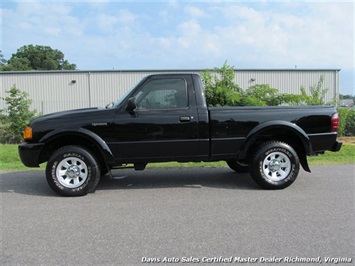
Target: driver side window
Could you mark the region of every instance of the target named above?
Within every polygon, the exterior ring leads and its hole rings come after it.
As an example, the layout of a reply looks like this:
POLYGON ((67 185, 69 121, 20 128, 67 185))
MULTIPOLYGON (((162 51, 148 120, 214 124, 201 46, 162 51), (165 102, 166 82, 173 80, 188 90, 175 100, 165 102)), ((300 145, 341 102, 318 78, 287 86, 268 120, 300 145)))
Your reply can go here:
POLYGON ((162 109, 183 108, 187 108, 188 104, 187 89, 185 80, 181 79, 159 79, 157 80, 152 80, 145 84, 142 89, 138 91, 135 95, 137 102, 137 107, 142 110, 147 109, 162 109))

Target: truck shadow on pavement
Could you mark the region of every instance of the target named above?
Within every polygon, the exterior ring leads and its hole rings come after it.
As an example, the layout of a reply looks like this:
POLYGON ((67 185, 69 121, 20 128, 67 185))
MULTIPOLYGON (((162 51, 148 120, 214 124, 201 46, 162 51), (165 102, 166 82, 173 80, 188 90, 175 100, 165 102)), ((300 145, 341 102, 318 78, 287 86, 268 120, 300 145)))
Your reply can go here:
POLYGON ((116 170, 112 171, 112 178, 108 175, 103 176, 96 190, 134 189, 166 188, 183 187, 196 189, 205 187, 231 189, 250 190, 258 190, 260 188, 252 179, 249 173, 238 174, 228 168, 198 167, 200 168, 153 168, 142 171, 126 170, 116 170))
MULTIPOLYGON (((204 187, 243 190, 257 190, 261 189, 252 179, 248 173, 244 174, 238 174, 227 168, 198 167, 200 168, 152 168, 141 171, 137 171, 130 169, 114 170, 111 178, 108 174, 102 177, 97 187, 97 191, 110 190, 133 189, 179 188, 191 188, 196 189, 204 187)), ((0 173, 1 193, 13 193, 46 197, 52 197, 57 195, 51 189, 47 183, 44 171, 23 171, 21 172, 16 172, 0 173)))

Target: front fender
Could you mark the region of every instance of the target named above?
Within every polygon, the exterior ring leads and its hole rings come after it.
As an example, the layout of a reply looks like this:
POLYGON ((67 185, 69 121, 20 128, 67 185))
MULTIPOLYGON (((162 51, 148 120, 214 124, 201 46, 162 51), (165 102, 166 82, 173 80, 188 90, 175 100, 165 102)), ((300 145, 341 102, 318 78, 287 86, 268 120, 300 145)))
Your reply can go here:
POLYGON ((287 132, 300 139, 302 143, 305 150, 306 154, 312 153, 312 146, 309 138, 303 129, 297 125, 293 123, 286 121, 282 121, 276 120, 274 121, 268 121, 264 123, 260 124, 251 130, 246 137, 244 142, 240 150, 238 157, 242 159, 246 158, 248 152, 251 147, 261 135, 271 132, 275 132, 271 135, 277 139, 277 135, 281 132, 287 132))
POLYGON ((61 138, 66 136, 70 137, 71 136, 77 136, 85 139, 94 144, 100 151, 102 156, 103 156, 104 160, 107 164, 114 164, 114 157, 112 152, 105 141, 98 135, 95 133, 89 130, 84 128, 71 129, 67 129, 63 128, 65 129, 58 129, 50 132, 44 136, 42 138, 39 142, 42 143, 48 143, 54 141, 58 138, 61 138))

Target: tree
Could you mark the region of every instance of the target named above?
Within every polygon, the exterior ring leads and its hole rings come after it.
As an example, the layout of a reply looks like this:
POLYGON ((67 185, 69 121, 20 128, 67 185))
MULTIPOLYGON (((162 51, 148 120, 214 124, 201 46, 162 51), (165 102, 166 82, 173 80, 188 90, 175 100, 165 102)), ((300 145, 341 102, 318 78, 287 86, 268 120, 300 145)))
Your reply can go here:
POLYGON ((248 89, 245 94, 245 97, 250 98, 248 102, 254 103, 256 103, 251 105, 258 105, 265 106, 263 105, 272 106, 276 106, 280 104, 281 102, 281 97, 278 90, 274 88, 271 88, 269 84, 256 84, 248 89))
POLYGON ((30 61, 26 58, 14 58, 9 64, 5 65, 4 65, 2 69, 5 71, 25 71, 32 70, 30 65, 30 61))
POLYGON ((312 86, 310 86, 309 90, 310 94, 307 94, 306 89, 302 86, 300 90, 301 90, 301 96, 304 100, 307 105, 324 105, 325 103, 325 94, 327 93, 328 89, 329 88, 322 89, 324 80, 324 76, 322 74, 317 84, 315 84, 312 86))
POLYGON ((31 111, 29 110, 32 102, 28 97, 28 93, 20 90, 13 85, 10 90, 6 91, 10 96, 0 99, 5 100, 7 107, 5 110, 0 110, 2 126, 0 128, 0 138, 2 142, 13 143, 17 143, 21 142, 23 130, 30 120, 34 118, 37 110, 31 111))
POLYGON ((234 82, 234 69, 228 65, 226 60, 222 68, 214 68, 215 75, 211 73, 211 71, 207 70, 202 73, 202 79, 205 90, 206 101, 209 106, 276 106, 288 99, 284 99, 277 89, 272 88, 267 84, 258 84, 244 91, 234 82))
POLYGON ((346 95, 340 94, 339 97, 340 100, 349 99, 353 99, 355 102, 355 95, 346 94, 348 95, 346 95))
POLYGON ((7 61, 4 57, 1 50, 0 51, 0 70, 2 70, 5 65, 6 65, 7 61))
POLYGON ((8 60, 8 64, 3 67, 3 70, 7 71, 20 70, 75 70, 77 65, 71 64, 66 60, 64 60, 64 54, 60 51, 52 48, 48 46, 32 45, 33 44, 26 46, 26 45, 18 49, 16 53, 8 60))
POLYGON ((233 106, 240 105, 239 103, 241 99, 242 89, 238 85, 234 83, 234 71, 233 67, 229 66, 226 60, 222 68, 213 68, 216 74, 212 74, 210 70, 205 70, 202 74, 202 81, 205 89, 205 93, 206 101, 209 106, 233 106))
POLYGON ((206 102, 210 106, 258 106, 299 105, 325 105, 325 95, 329 89, 323 88, 324 76, 320 76, 318 83, 309 87, 309 95, 303 85, 301 88, 301 95, 295 94, 280 93, 276 88, 271 88, 269 84, 257 84, 244 91, 236 84, 234 82, 234 69, 228 65, 226 60, 222 68, 214 68, 213 75, 210 70, 205 70, 201 76, 205 91, 206 102))

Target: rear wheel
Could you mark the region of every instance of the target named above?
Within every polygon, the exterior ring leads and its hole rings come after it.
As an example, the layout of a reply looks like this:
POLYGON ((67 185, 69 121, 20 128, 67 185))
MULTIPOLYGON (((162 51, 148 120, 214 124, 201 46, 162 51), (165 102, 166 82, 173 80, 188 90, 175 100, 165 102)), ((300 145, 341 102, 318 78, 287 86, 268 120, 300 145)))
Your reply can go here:
POLYGON ((250 172, 252 177, 255 181, 257 183, 264 188, 269 189, 282 189, 287 187, 293 183, 296 179, 298 175, 300 166, 299 159, 298 155, 292 147, 285 143, 276 141, 273 141, 263 144, 255 154, 251 162, 250 167, 250 172))
POLYGON ((78 146, 64 146, 53 153, 47 164, 46 173, 47 182, 54 191, 60 195, 65 196, 82 196, 90 192, 94 191, 99 181, 100 175, 99 166, 94 156, 86 149, 78 146))

